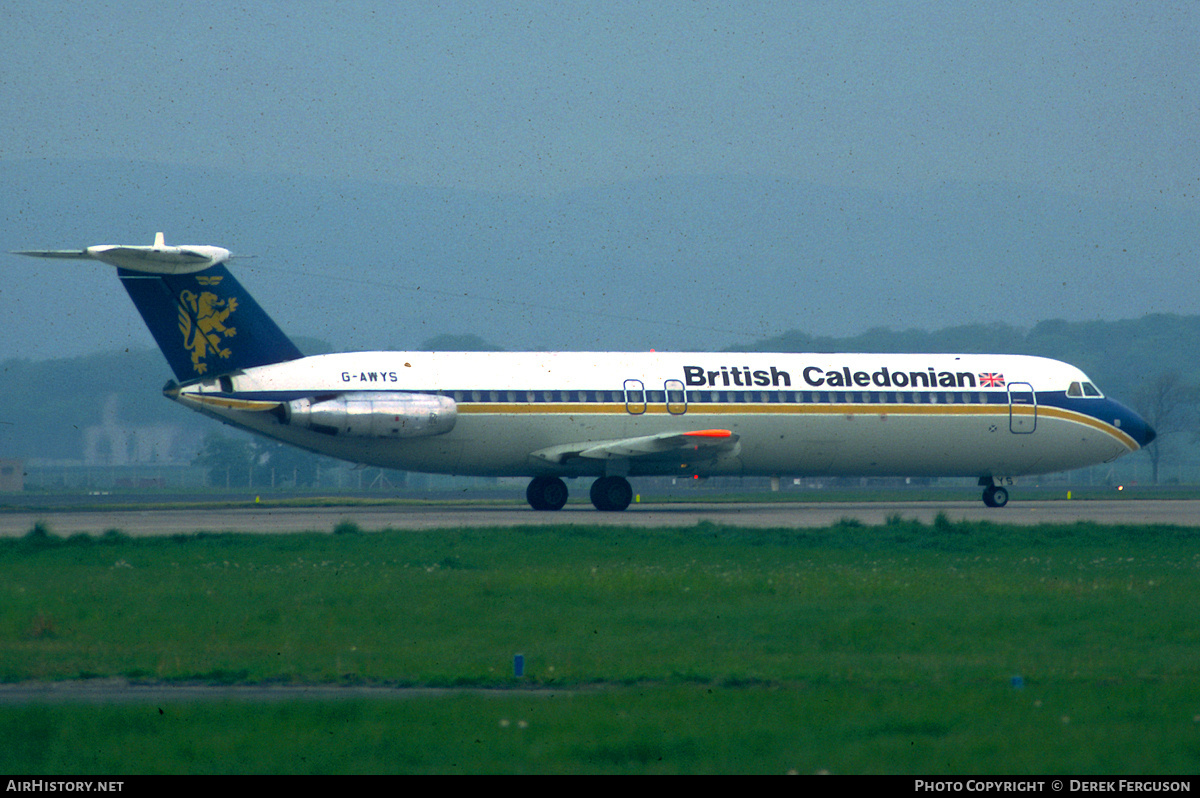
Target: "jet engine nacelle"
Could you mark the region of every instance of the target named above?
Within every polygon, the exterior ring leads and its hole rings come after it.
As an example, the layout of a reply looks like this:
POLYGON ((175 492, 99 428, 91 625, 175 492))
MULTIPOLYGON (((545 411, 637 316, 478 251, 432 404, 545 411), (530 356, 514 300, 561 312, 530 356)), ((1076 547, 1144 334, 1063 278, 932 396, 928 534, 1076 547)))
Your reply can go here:
POLYGON ((316 401, 309 399, 294 400, 284 405, 283 422, 331 435, 406 439, 433 436, 449 432, 455 426, 457 415, 456 403, 448 396, 412 393, 347 393, 332 398, 316 401))

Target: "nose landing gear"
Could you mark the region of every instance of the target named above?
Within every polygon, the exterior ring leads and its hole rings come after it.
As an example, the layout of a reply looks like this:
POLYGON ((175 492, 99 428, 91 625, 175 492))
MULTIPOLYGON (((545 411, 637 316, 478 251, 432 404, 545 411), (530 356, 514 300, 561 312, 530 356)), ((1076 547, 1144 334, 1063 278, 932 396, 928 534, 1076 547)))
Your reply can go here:
POLYGON ((982 499, 984 503, 987 507, 996 508, 1002 507, 1006 505, 1009 499, 1008 491, 1003 487, 994 485, 990 485, 984 488, 982 499))

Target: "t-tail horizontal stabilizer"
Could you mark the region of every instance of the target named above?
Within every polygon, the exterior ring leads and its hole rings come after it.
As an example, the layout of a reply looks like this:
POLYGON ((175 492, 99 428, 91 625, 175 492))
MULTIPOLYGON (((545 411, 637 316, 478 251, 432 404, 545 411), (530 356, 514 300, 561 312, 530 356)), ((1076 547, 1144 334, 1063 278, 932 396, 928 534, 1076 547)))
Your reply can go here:
POLYGON ((203 245, 167 246, 160 231, 151 246, 99 245, 80 250, 30 250, 13 253, 42 258, 98 260, 117 267, 120 278, 180 383, 185 383, 243 369, 301 358, 302 354, 222 264, 233 256, 227 248, 203 245))
POLYGON ((12 253, 35 257, 67 259, 95 259, 118 267, 140 272, 156 274, 184 274, 203 270, 227 260, 232 256, 228 249, 205 245, 166 245, 163 232, 157 232, 153 246, 119 245, 98 245, 79 250, 28 250, 12 253))

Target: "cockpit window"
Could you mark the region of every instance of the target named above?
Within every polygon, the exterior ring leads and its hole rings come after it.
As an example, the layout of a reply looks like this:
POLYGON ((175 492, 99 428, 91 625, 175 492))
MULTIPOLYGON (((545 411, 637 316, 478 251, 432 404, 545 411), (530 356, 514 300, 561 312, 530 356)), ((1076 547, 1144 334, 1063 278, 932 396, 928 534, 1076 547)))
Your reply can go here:
POLYGON ((1068 397, 1102 397, 1103 395, 1095 385, 1090 382, 1071 382, 1066 392, 1068 397))

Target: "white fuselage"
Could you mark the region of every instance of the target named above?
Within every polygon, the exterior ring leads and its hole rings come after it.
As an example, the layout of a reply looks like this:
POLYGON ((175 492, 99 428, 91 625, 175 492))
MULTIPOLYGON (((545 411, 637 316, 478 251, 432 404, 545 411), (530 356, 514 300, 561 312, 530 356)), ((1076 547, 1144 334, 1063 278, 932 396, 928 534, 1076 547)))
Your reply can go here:
POLYGON ((1107 461, 1139 448, 1144 422, 1114 401, 1077 390, 1089 380, 1079 369, 1059 361, 1027 356, 930 354, 795 354, 559 352, 527 353, 368 352, 314 356, 245 370, 223 378, 190 382, 171 395, 179 401, 247 429, 330 456, 381 467, 448 474, 505 476, 579 475, 869 475, 1002 477, 1067 470, 1107 461), (447 397, 458 416, 450 429, 412 439, 330 434, 290 424, 276 408, 300 397, 415 394, 447 397), (604 459, 547 454, 573 445, 702 430, 729 431, 728 445, 604 459))

